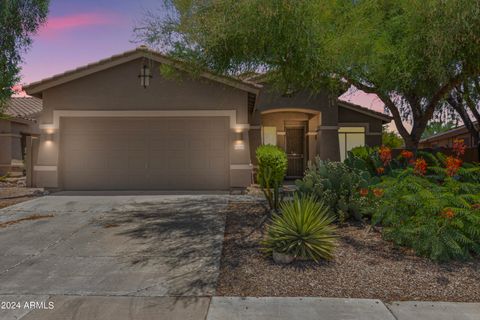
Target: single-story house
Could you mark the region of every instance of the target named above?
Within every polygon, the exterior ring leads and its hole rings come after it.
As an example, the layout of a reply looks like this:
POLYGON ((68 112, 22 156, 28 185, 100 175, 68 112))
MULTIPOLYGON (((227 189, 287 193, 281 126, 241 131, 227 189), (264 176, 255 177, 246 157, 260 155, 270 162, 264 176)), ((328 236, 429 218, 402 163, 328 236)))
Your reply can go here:
MULTIPOLYGON (((466 146, 472 148, 477 147, 474 143, 474 138, 467 128, 463 125, 447 131, 435 134, 427 138, 423 139, 419 142, 419 148, 437 148, 441 147, 448 148, 452 148, 454 140, 459 139, 463 139, 466 146)), ((478 124, 475 121, 474 125, 478 128, 478 124)))
POLYGON ((313 96, 306 92, 286 95, 273 91, 264 84, 205 72, 190 74, 182 63, 142 46, 136 49, 28 85, 25 89, 28 94, 43 100, 43 111, 38 119, 42 135, 33 145, 32 185, 69 190, 222 190, 251 185, 255 163, 255 149, 261 144, 275 144, 287 151, 289 163, 288 177, 297 177, 302 175, 308 161, 317 155, 324 159, 341 160, 348 150, 359 145, 381 145, 382 125, 392 120, 387 115, 341 101, 324 93, 313 96), (167 76, 165 69, 179 71, 167 76))
POLYGON ((22 175, 24 170, 25 148, 26 136, 39 135, 40 133, 36 120, 36 118, 42 109, 42 100, 34 97, 13 97, 6 102, 4 109, 4 116, 0 117, 0 176, 8 174, 13 176, 18 175, 22 175))

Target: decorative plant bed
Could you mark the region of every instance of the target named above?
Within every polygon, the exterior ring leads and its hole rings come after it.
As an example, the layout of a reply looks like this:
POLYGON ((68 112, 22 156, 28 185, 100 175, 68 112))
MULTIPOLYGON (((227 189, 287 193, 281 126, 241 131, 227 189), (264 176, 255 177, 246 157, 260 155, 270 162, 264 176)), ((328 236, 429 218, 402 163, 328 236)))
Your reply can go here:
POLYGON ((266 209, 259 204, 253 203, 231 203, 228 211, 220 274, 217 289, 217 295, 234 296, 309 296, 381 299, 385 301, 412 300, 480 302, 480 256, 473 261, 438 264, 425 258, 415 256, 412 251, 396 247, 382 239, 379 232, 359 223, 344 224, 338 227, 339 244, 333 260, 319 263, 296 261, 287 265, 280 265, 260 251, 260 241, 263 236, 265 224, 260 227, 266 209))

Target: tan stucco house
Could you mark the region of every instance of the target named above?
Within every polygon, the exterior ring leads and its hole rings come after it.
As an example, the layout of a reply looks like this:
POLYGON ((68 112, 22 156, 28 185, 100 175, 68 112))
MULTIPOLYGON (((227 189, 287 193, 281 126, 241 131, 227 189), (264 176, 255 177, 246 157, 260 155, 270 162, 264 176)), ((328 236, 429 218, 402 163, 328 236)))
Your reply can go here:
POLYGON ((340 160, 350 148, 361 144, 380 145, 382 124, 391 121, 389 116, 332 98, 325 94, 314 96, 304 93, 287 96, 275 93, 264 84, 216 75, 206 72, 193 76, 187 73, 182 64, 144 47, 134 50, 31 84, 25 88, 28 94, 43 100, 43 111, 39 118, 41 135, 32 148, 32 184, 36 186, 73 190, 220 190, 251 185, 255 162, 255 149, 262 143, 276 144, 285 149, 289 158, 288 177, 301 176, 307 162, 317 155, 325 159, 340 160), (180 72, 171 77, 163 76, 161 65, 177 68, 180 72))
POLYGON ((24 167, 26 140, 27 136, 35 136, 40 134, 36 119, 42 108, 42 101, 34 97, 13 97, 7 101, 4 107, 4 116, 0 117, 0 177, 8 174, 12 176, 23 175, 24 167))

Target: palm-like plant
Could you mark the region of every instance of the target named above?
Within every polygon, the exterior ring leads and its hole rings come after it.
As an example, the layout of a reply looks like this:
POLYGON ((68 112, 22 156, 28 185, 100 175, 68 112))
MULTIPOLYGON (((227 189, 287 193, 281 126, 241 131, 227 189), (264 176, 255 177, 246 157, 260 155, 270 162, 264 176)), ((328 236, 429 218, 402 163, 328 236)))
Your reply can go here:
POLYGON ((280 205, 281 214, 273 214, 272 219, 267 232, 266 238, 263 242, 264 250, 270 253, 274 251, 303 259, 312 259, 317 262, 321 259, 329 259, 333 258, 333 253, 336 246, 336 242, 335 228, 332 224, 335 218, 329 214, 329 210, 322 202, 318 202, 315 196, 311 195, 305 195, 301 196, 295 195, 293 201, 285 202, 280 205))

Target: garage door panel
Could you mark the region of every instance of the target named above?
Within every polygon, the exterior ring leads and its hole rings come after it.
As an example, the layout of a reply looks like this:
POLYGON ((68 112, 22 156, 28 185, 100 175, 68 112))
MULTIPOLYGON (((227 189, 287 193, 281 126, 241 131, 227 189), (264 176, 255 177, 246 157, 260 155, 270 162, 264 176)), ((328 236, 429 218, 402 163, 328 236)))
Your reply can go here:
POLYGON ((169 170, 176 172, 177 174, 182 171, 184 170, 188 170, 189 159, 189 155, 187 151, 183 150, 180 150, 176 151, 172 151, 166 153, 170 155, 167 160, 168 162, 168 166, 169 170))
POLYGON ((130 135, 125 133, 120 133, 118 134, 108 134, 109 143, 108 150, 124 150, 126 141, 129 139, 130 135))
POLYGON ((92 153, 88 155, 83 155, 84 161, 84 169, 86 170, 90 170, 94 173, 102 173, 102 171, 107 169, 108 167, 107 163, 108 163, 106 156, 105 156, 101 151, 96 153, 92 153))
POLYGON ((150 189, 167 190, 188 190, 227 189, 229 184, 229 121, 227 117, 209 118, 62 118, 61 123, 61 171, 61 180, 65 189, 78 190, 146 190, 150 189))
POLYGON ((157 150, 164 150, 168 149, 171 143, 170 137, 165 136, 165 134, 159 134, 157 135, 153 133, 150 139, 150 149, 157 150))
POLYGON ((213 137, 212 138, 210 141, 209 149, 213 151, 219 151, 224 152, 226 144, 226 140, 224 137, 220 137, 217 136, 213 137))
POLYGON ((129 158, 127 153, 120 149, 116 149, 112 150, 106 150, 104 151, 106 155, 107 168, 106 169, 111 172, 117 171, 120 170, 128 171, 129 165, 129 158))
POLYGON ((203 137, 195 136, 194 137, 193 136, 189 142, 189 144, 190 148, 194 150, 209 150, 208 145, 209 147, 209 142, 207 138, 203 137))
POLYGON ((168 167, 169 159, 165 156, 165 152, 161 150, 151 150, 151 152, 149 156, 149 159, 148 168, 152 170, 162 170, 162 172, 167 171, 168 171, 168 167))
POLYGON ((225 158, 223 157, 212 157, 210 158, 209 159, 209 169, 217 169, 222 172, 225 171, 226 171, 227 167, 225 163, 225 158))
POLYGON ((199 170, 209 170, 210 166, 210 161, 207 155, 203 154, 200 155, 194 158, 190 158, 189 161, 189 168, 190 168, 195 172, 199 170))

